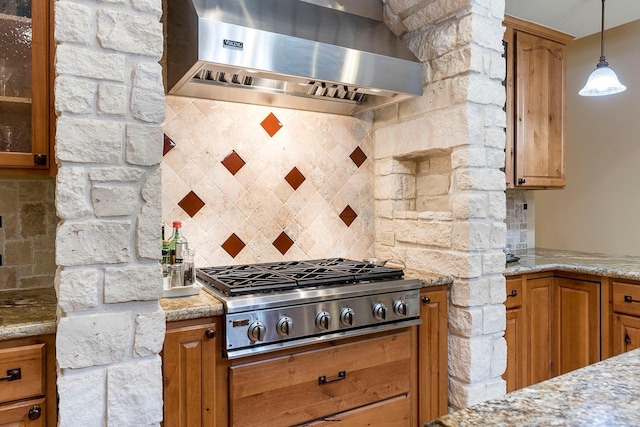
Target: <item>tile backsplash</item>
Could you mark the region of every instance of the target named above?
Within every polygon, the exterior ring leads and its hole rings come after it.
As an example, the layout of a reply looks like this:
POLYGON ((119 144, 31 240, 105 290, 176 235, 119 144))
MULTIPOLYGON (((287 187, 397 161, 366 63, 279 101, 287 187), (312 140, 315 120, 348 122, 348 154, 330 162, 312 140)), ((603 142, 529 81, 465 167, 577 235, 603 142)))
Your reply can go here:
POLYGON ((506 216, 507 234, 507 243, 513 251, 520 250, 526 250, 528 246, 528 229, 527 206, 527 192, 523 190, 506 190, 506 202, 507 212, 506 216))
POLYGON ((55 259, 55 234, 58 221, 54 204, 55 180, 51 179, 26 180, 12 179, 1 179, 0 184, 0 251, 2 263, 0 267, 0 290, 53 287, 56 268, 55 259))
POLYGON ((162 166, 163 219, 169 235, 172 221, 181 219, 185 236, 198 255, 196 265, 219 265, 333 257, 337 256, 359 259, 373 255, 373 159, 372 116, 351 117, 224 102, 167 96, 167 105, 165 154, 162 166))

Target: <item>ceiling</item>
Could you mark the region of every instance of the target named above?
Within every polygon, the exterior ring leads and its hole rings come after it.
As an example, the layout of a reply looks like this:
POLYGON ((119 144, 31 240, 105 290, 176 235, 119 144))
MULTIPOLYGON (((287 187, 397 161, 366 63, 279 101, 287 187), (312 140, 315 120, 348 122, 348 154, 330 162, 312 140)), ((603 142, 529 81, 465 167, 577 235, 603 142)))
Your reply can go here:
MULTIPOLYGON (((575 36, 577 39, 600 31, 601 23, 601 0, 505 0, 505 13, 523 19, 541 24, 575 36)), ((615 27, 636 20, 640 19, 640 0, 606 0, 605 5, 605 29, 615 27)))

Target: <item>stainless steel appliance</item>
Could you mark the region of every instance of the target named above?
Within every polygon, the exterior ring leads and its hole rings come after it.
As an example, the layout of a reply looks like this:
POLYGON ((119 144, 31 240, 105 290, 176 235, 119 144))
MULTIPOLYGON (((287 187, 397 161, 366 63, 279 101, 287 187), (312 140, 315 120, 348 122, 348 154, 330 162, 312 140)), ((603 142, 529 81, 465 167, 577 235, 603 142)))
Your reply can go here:
POLYGON ((403 43, 382 21, 382 2, 377 0, 172 0, 167 2, 167 86, 170 94, 349 115, 394 103, 422 94, 424 66, 403 43))
POLYGON ((404 270, 340 258, 329 259, 215 267, 197 269, 197 277, 204 287, 223 302, 225 309, 225 342, 224 347, 227 357, 231 359, 248 355, 296 347, 319 341, 366 334, 411 326, 419 324, 419 296, 421 280, 404 278, 404 270))

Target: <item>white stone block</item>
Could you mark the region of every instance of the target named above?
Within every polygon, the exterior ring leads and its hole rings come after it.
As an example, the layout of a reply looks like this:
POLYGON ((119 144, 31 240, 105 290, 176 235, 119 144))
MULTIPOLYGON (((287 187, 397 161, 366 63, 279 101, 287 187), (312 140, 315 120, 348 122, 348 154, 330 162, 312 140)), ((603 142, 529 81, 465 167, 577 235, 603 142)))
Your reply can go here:
POLYGON ((98 15, 97 38, 103 48, 123 52, 147 56, 158 59, 162 56, 163 46, 163 34, 162 25, 156 17, 141 16, 104 8, 100 8, 98 15))
POLYGON ((482 307, 484 320, 483 325, 483 334, 501 333, 505 330, 506 326, 506 309, 504 304, 496 304, 482 307))
POLYGON ((485 401, 494 399, 501 398, 506 394, 506 381, 499 377, 495 377, 486 383, 485 401))
POLYGON ((482 335, 483 331, 483 309, 480 307, 458 307, 452 305, 449 309, 449 329, 451 333, 468 338, 473 336, 482 335))
POLYGON ((481 254, 467 253, 453 251, 428 249, 422 248, 407 248, 406 257, 407 265, 411 265, 418 270, 435 272, 441 274, 451 275, 458 278, 466 278, 477 277, 481 275, 481 254))
POLYGON ((96 13, 94 9, 81 4, 68 1, 55 1, 54 22, 55 33, 54 37, 57 42, 66 42, 90 45, 95 36, 95 25, 94 25, 96 13))
POLYGON ((101 83, 98 87, 97 110, 98 114, 113 115, 124 115, 127 111, 127 105, 128 99, 126 86, 121 84, 105 83, 101 83))
POLYGON ((77 114, 88 114, 94 112, 94 101, 97 87, 96 83, 89 81, 62 76, 55 79, 55 107, 57 112, 67 112, 77 114))
POLYGON ((70 75, 97 79, 123 82, 125 74, 125 56, 121 54, 106 53, 88 48, 83 48, 76 45, 65 44, 57 45, 56 52, 56 60, 55 67, 58 76, 63 75, 70 75))
POLYGON ((158 167, 152 172, 143 184, 141 191, 142 198, 145 202, 139 215, 136 225, 136 241, 138 257, 154 260, 157 260, 161 245, 161 236, 158 232, 161 226, 161 214, 162 210, 161 205, 161 201, 162 193, 157 189, 161 188, 161 169, 158 167))
POLYGON ((448 222, 414 221, 416 220, 399 220, 394 223, 396 241, 429 246, 434 246, 446 248, 451 247, 451 243, 452 223, 448 222))
POLYGON ((491 232, 489 248, 492 249, 500 249, 506 247, 507 231, 507 225, 503 222, 492 222, 491 225, 491 232))
POLYGON ((134 301, 147 301, 156 300, 162 297, 161 267, 159 263, 152 263, 148 264, 130 264, 124 267, 105 268, 104 291, 104 302, 107 304, 134 301))
POLYGON ((134 117, 148 123, 155 123, 159 124, 163 122, 165 117, 165 102, 164 87, 162 81, 162 71, 161 66, 157 63, 140 63, 135 66, 132 95, 131 98, 131 111, 134 117))
POLYGON ((503 172, 496 169, 460 169, 455 171, 456 188, 462 190, 504 190, 506 185, 503 172))
POLYGON ((490 304, 498 304, 503 303, 506 299, 506 278, 502 275, 496 275, 489 278, 490 288, 490 304))
POLYGON ((459 221, 454 223, 452 234, 452 248, 457 250, 466 251, 482 251, 488 249, 490 245, 491 224, 483 223, 485 222, 467 222, 459 221))
POLYGON ((63 317, 59 320, 56 338, 56 358, 60 369, 71 368, 76 369, 119 362, 123 360, 130 346, 131 334, 131 320, 129 312, 112 312, 106 313, 67 317, 63 317))
POLYGON ((131 236, 131 223, 127 221, 86 221, 79 223, 62 222, 58 227, 56 242, 56 263, 63 266, 86 265, 106 263, 110 264, 128 262, 131 258, 129 243, 131 236))
POLYGON ((456 191, 452 198, 452 202, 453 214, 456 219, 485 218, 488 212, 488 198, 486 192, 468 192, 456 191))
POLYGON ((126 161, 130 164, 135 165, 148 166, 157 165, 162 161, 164 133, 160 125, 151 125, 133 124, 129 123, 126 129, 126 161))
POLYGON ((489 193, 488 198, 489 202, 488 209, 488 216, 496 220, 504 220, 506 217, 506 194, 502 191, 498 191, 489 193))
POLYGON ((92 186, 91 195, 94 210, 97 217, 122 216, 131 215, 136 210, 138 199, 138 195, 136 189, 126 186, 118 186, 97 184, 92 186))
POLYGON ((140 11, 144 12, 153 13, 158 19, 162 14, 162 0, 132 0, 131 3, 133 8, 140 11))
POLYGON ((107 396, 106 373, 103 369, 87 369, 78 371, 65 370, 57 377, 58 407, 58 427, 105 427, 106 423, 105 417, 107 396))
POLYGON ((449 335, 449 374, 461 380, 471 383, 489 378, 493 355, 493 338, 490 336, 475 336, 471 338, 465 338, 453 335, 449 335))
POLYGON ((132 182, 138 181, 145 175, 145 171, 141 169, 126 167, 108 167, 104 168, 91 168, 89 171, 89 179, 92 181, 109 181, 132 182))
POLYGON ((118 122, 60 117, 57 122, 56 143, 56 157, 63 161, 87 163, 119 163, 122 159, 122 149, 124 137, 124 124, 118 122))
POLYGON ((461 280, 455 280, 451 288, 451 300, 452 304, 460 306, 481 306, 490 302, 490 280, 487 278, 481 278, 467 281, 461 280))
POLYGON ((505 105, 506 99, 506 91, 501 81, 488 78, 489 77, 477 74, 474 74, 469 77, 468 101, 480 104, 505 105))
POLYGON ((504 254, 501 250, 494 252, 490 253, 488 252, 483 254, 482 269, 484 275, 500 274, 504 271, 506 259, 504 254))
POLYGON ((136 318, 136 326, 135 330, 133 352, 135 356, 142 357, 157 354, 162 350, 165 334, 166 324, 164 311, 159 308, 156 312, 139 314, 136 318))
POLYGON ((63 165, 58 170, 56 178, 56 209, 58 217, 65 219, 70 219, 83 217, 92 213, 92 208, 89 201, 89 188, 86 169, 78 167, 68 167, 63 165))
POLYGON ((98 298, 99 275, 97 270, 87 269, 68 270, 64 268, 60 270, 55 279, 56 285, 58 306, 65 313, 82 310, 92 307, 96 307, 99 303, 98 298))
POLYGON ((505 338, 500 336, 494 338, 493 343, 493 353, 491 369, 490 374, 491 377, 501 377, 506 370, 507 362, 507 346, 505 338))
POLYGON ((138 360, 134 363, 109 367, 107 377, 108 390, 107 397, 108 426, 147 426, 159 423, 163 417, 163 394, 161 360, 159 356, 143 360, 138 360))

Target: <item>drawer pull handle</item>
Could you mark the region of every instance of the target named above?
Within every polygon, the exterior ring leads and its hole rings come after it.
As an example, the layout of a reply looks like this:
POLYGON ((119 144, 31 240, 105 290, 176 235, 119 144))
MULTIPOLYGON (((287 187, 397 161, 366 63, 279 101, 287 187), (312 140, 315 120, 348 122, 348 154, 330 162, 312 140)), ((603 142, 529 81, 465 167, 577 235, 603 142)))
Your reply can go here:
POLYGON ((510 294, 507 295, 507 297, 516 297, 518 295, 517 290, 513 289, 510 294))
POLYGON ((21 379, 21 369, 19 368, 14 368, 16 369, 11 369, 7 370, 7 375, 2 377, 0 377, 0 381, 12 381, 21 379))
POLYGON ((340 371, 337 376, 336 378, 331 379, 327 379, 327 377, 323 375, 323 376, 318 377, 318 384, 321 385, 330 383, 342 380, 346 378, 346 371, 340 371))
POLYGON ((624 297, 624 301, 628 303, 639 303, 640 301, 640 300, 635 300, 629 295, 625 295, 624 297))
POLYGON ((29 409, 28 416, 29 420, 35 420, 39 419, 42 413, 41 407, 39 406, 35 406, 29 409))

